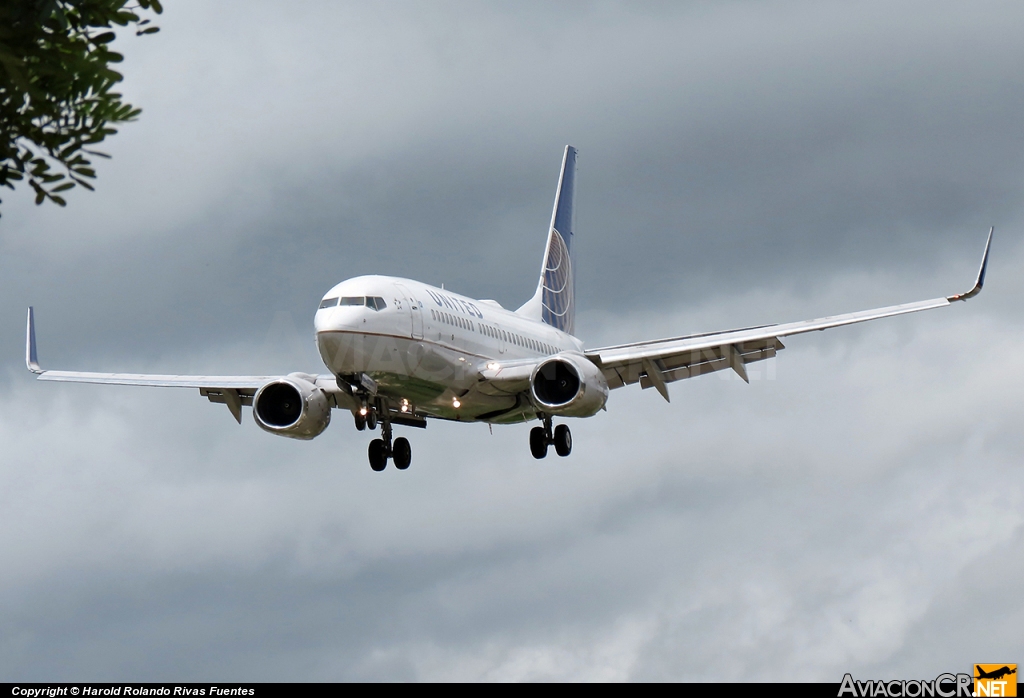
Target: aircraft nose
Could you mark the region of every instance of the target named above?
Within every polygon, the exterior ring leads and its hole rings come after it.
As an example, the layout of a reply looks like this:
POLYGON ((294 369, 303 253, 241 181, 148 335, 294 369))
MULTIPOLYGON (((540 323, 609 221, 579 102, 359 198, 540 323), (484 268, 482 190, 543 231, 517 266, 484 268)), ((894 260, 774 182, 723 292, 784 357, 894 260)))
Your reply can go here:
POLYGON ((364 327, 367 315, 365 307, 360 306, 342 307, 332 307, 318 310, 314 319, 314 325, 317 332, 325 332, 351 330, 358 330, 364 327))

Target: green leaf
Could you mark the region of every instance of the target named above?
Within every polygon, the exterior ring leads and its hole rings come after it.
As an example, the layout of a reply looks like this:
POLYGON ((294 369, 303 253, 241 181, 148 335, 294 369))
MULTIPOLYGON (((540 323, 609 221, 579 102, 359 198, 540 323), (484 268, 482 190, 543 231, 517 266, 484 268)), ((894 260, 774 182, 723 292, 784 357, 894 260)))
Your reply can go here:
POLYGON ((137 119, 142 110, 125 102, 121 94, 114 91, 124 76, 112 68, 124 60, 122 53, 112 49, 118 35, 113 26, 133 26, 138 35, 158 33, 149 12, 160 15, 164 7, 159 0, 0 0, 0 186, 14 188, 14 182, 27 182, 39 203, 48 198, 62 206, 65 199, 55 195, 79 185, 92 189, 84 179, 95 179, 96 173, 86 156, 110 158, 108 154, 85 149, 117 133, 116 124, 137 119))
POLYGON ((58 153, 58 158, 63 160, 81 148, 82 144, 78 142, 73 142, 58 153))

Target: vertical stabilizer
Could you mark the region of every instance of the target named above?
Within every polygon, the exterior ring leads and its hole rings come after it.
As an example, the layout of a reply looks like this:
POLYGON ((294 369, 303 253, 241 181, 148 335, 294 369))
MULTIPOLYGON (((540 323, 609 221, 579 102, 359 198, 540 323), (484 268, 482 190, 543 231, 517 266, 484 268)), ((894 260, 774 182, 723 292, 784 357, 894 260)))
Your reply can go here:
POLYGON ((574 334, 575 305, 574 258, 574 211, 577 165, 577 150, 570 145, 566 145, 547 238, 547 244, 540 277, 535 294, 528 302, 518 309, 517 313, 542 321, 568 334, 574 334))

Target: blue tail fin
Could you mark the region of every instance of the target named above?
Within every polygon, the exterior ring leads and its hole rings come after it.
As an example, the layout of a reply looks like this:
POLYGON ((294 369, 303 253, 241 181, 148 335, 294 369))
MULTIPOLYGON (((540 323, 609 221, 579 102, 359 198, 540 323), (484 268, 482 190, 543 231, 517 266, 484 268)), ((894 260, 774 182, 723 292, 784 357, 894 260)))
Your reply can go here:
POLYGON ((546 251, 539 281, 533 297, 516 312, 540 320, 568 334, 574 334, 575 305, 574 258, 574 211, 577 165, 577 150, 571 146, 566 146, 548 234, 546 251))

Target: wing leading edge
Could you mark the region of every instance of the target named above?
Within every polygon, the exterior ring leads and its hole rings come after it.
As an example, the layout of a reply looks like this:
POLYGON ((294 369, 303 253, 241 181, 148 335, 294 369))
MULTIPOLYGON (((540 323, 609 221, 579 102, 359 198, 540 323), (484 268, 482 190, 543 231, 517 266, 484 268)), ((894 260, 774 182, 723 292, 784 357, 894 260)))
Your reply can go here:
MULTIPOLYGON (((28 307, 26 338, 26 364, 29 371, 37 375, 38 380, 44 381, 133 386, 190 388, 199 389, 201 395, 213 402, 226 404, 236 420, 241 423, 241 405, 251 406, 254 395, 262 386, 283 376, 250 376, 178 375, 84 372, 45 370, 39 366, 35 334, 34 308, 28 307)), ((333 376, 310 376, 318 386, 322 381, 329 389, 336 389, 333 376)))
POLYGON ((667 383, 716 371, 731 368, 744 380, 749 382, 744 364, 771 358, 784 347, 779 338, 947 306, 956 301, 965 301, 979 294, 984 284, 993 232, 993 227, 989 233, 976 283, 969 292, 951 296, 803 321, 678 337, 606 347, 587 351, 585 355, 602 370, 611 389, 639 382, 642 388, 654 387, 665 399, 669 399, 667 383))

